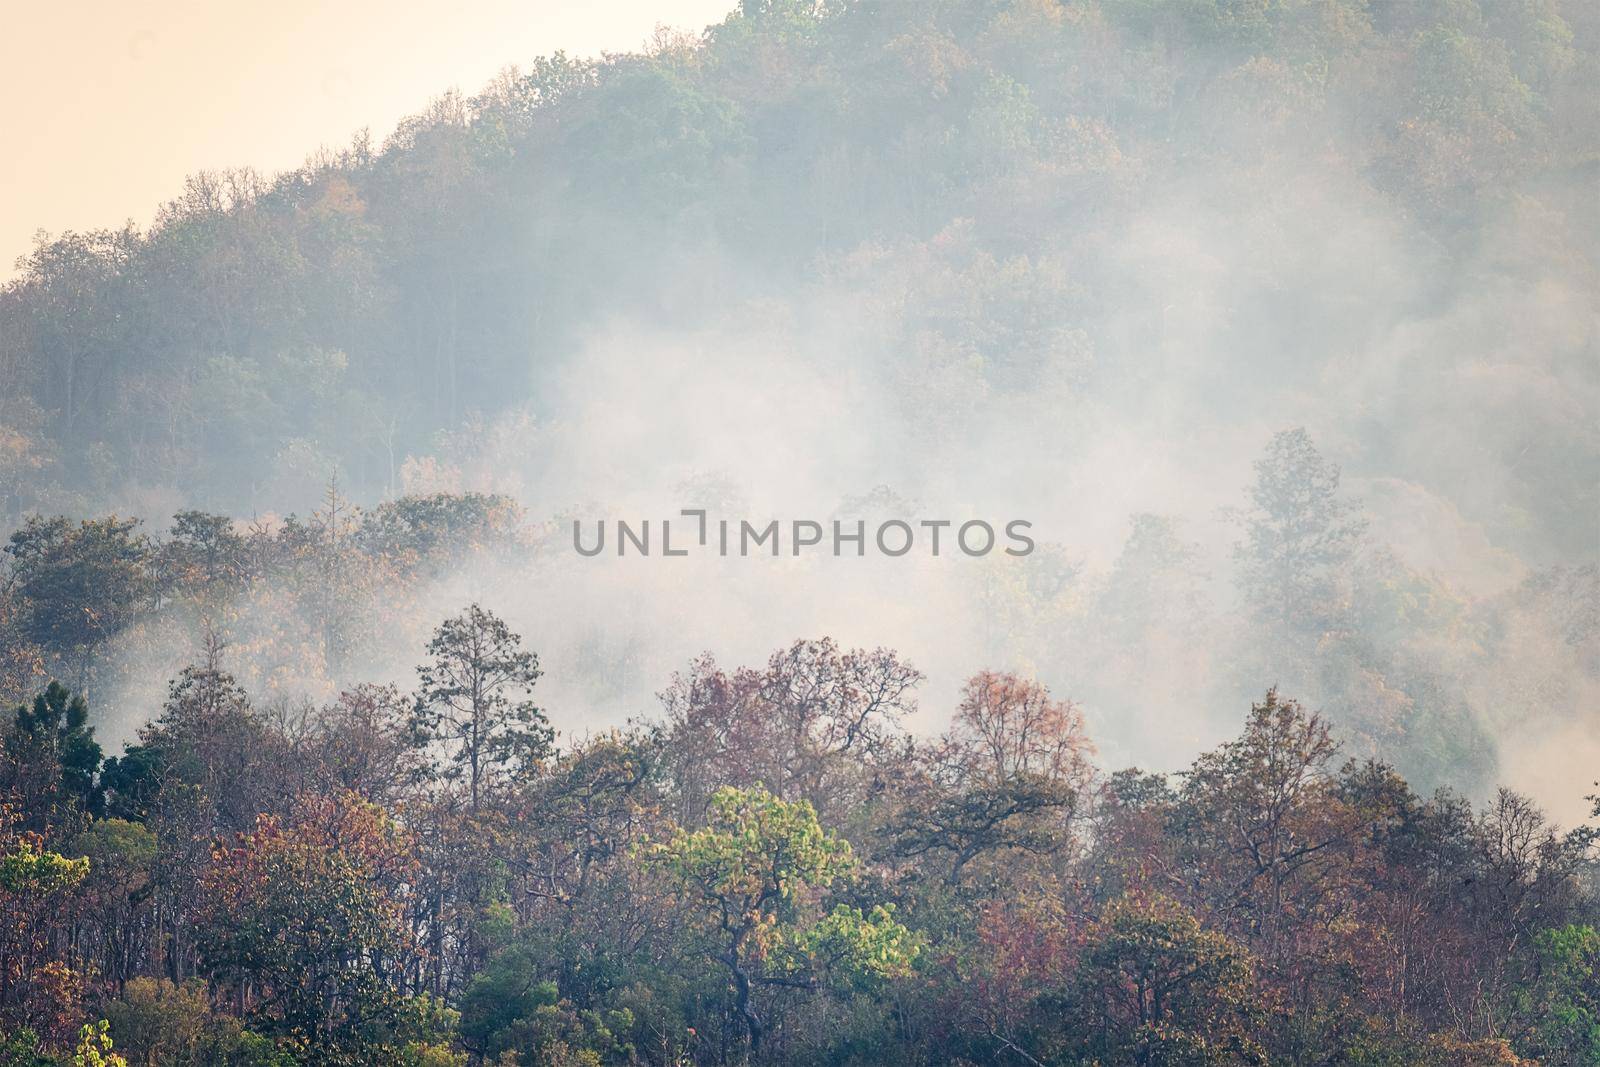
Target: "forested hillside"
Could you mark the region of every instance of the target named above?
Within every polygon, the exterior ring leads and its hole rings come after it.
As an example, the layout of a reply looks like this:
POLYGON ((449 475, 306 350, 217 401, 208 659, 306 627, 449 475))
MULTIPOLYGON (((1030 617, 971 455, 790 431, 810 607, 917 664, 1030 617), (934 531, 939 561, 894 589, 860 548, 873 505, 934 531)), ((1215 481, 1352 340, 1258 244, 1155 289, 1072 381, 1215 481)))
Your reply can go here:
POLYGON ((530 58, 472 96, 449 92, 380 141, 364 133, 287 174, 200 173, 143 228, 43 237, 0 291, 0 534, 0 884, 0 1067, 129 1064, 1427 1064, 1600 1064, 1600 896, 1594 840, 1600 753, 1600 5, 1574 0, 750 1, 702 34, 663 30, 635 55, 530 58), (573 521, 674 516, 684 507, 751 521, 1029 520, 1039 549, 1024 557, 586 558, 573 551, 573 521))
MULTIPOLYGON (((460 569, 348 643, 370 676, 401 680, 420 633, 484 591, 559 665, 566 724, 633 714, 678 662, 708 646, 750 657, 808 631, 897 646, 931 664, 945 701, 973 669, 1014 666, 1082 700, 1110 752, 1175 768, 1227 731, 1239 704, 1278 680, 1423 781, 1480 788, 1506 774, 1573 818, 1593 759, 1596 516, 1600 511, 1600 375, 1596 372, 1599 13, 1588 3, 1036 3, 753 4, 697 38, 663 32, 645 52, 592 61, 533 59, 471 97, 448 93, 378 144, 365 135, 272 180, 246 171, 199 175, 143 230, 66 235, 41 243, 0 296, 0 518, 123 516, 159 536, 191 507, 268 527, 321 508, 329 486, 361 506, 460 492, 510 496, 529 524, 700 506, 778 516, 856 513, 1030 518, 1045 546, 1027 565, 1000 572, 811 568, 747 581, 697 574, 703 608, 692 621, 679 579, 660 570, 460 569), (1274 543, 1303 507, 1330 542, 1274 543), (1276 463, 1285 484, 1252 497, 1256 462, 1276 463), (1296 453, 1270 443, 1293 426, 1308 430, 1296 453)), ((147 611, 94 616, 99 637, 142 622, 106 655, 129 688, 104 693, 116 737, 130 736, 197 645, 193 625, 153 630, 147 611)), ((293 693, 330 697, 354 675, 301 659, 293 693)), ((252 626, 296 635, 303 620, 257 605, 252 626)))
MULTIPOLYGON (((366 135, 273 179, 243 170, 196 176, 145 230, 62 234, 25 257, 0 306, 7 431, 0 510, 176 510, 184 504, 244 515, 308 508, 336 468, 357 499, 399 494, 426 456, 460 464, 500 417, 571 418, 552 383, 608 330, 672 337, 765 324, 765 344, 845 346, 883 392, 882 436, 898 459, 940 437, 972 433, 1016 395, 1049 391, 1057 420, 1154 408, 1151 393, 1195 416, 1260 408, 1264 424, 1307 421, 1307 402, 1331 409, 1314 421, 1361 440, 1340 447, 1367 467, 1442 494, 1500 543, 1539 563, 1592 546, 1594 454, 1592 344, 1597 14, 1589 3, 1064 3, 841 4, 759 3, 698 39, 664 34, 648 52, 598 62, 538 59, 469 97, 448 93, 377 144, 366 135), (1381 374, 1388 411, 1362 410, 1381 374)), ((525 457, 535 478, 564 459, 554 448, 525 457)))

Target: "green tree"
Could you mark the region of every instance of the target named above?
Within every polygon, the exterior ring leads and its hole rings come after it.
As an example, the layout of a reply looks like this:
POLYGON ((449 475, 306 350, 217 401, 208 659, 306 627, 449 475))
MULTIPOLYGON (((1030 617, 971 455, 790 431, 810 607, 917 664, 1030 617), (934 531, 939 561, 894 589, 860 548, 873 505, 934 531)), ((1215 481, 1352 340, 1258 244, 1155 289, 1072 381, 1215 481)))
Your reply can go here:
POLYGON ((68 931, 72 928, 78 890, 89 872, 89 860, 69 858, 45 847, 36 833, 15 834, 10 825, 10 809, 0 804, 0 1025, 20 1023, 37 1032, 46 1043, 61 1044, 78 1027, 84 974, 61 958, 68 931))
POLYGON ((94 739, 94 728, 89 724, 87 703, 58 682, 53 682, 30 703, 16 709, 11 727, 0 740, 7 762, 11 786, 19 795, 31 829, 57 828, 77 815, 98 815, 102 805, 96 776, 102 761, 102 748, 94 739))
POLYGON ((1543 930, 1535 937, 1534 952, 1538 962, 1537 977, 1523 995, 1533 1024, 1530 1036, 1523 1042, 1529 1055, 1547 1063, 1600 1063, 1600 935, 1592 925, 1570 925, 1562 928, 1543 930))
POLYGON ((99 818, 65 848, 66 853, 89 861, 89 874, 80 887, 81 911, 78 952, 90 963, 98 979, 117 987, 137 974, 151 946, 151 902, 157 846, 157 836, 145 826, 115 818, 99 818))
POLYGON ((290 821, 262 815, 253 831, 216 848, 202 880, 199 947, 207 975, 246 1007, 261 1029, 320 1064, 399 1063, 408 1008, 397 987, 411 948, 401 895, 411 876, 410 842, 383 812, 347 793, 331 799, 303 798, 290 821))
POLYGON ((32 518, 11 536, 4 551, 11 556, 15 585, 26 608, 23 627, 25 635, 75 667, 80 691, 86 687, 94 646, 117 634, 150 604, 155 589, 152 548, 147 538, 138 532, 139 520, 114 517, 84 521, 75 526, 63 517, 32 518))
POLYGON ((1253 967, 1248 953, 1221 933, 1204 929, 1194 916, 1170 898, 1157 896, 1146 899, 1123 897, 1112 902, 1089 935, 1089 944, 1077 981, 1075 1001, 1082 1013, 1083 1047, 1096 1062, 1181 1067, 1267 1063, 1267 1058, 1255 1035, 1259 1026, 1260 1006, 1255 1000, 1253 967))
POLYGON ((915 937, 882 906, 866 914, 842 904, 819 916, 814 908, 819 894, 856 867, 849 843, 823 829, 808 801, 785 802, 759 787, 743 790, 728 787, 713 794, 706 827, 692 832, 682 830, 648 854, 652 862, 686 890, 734 987, 735 1008, 745 1024, 752 1049, 759 1049, 766 1026, 752 1003, 752 986, 815 987, 823 970, 841 967, 864 975, 885 977, 904 973, 919 951, 915 937))
POLYGON ((114 1042, 109 1032, 109 1024, 105 1019, 95 1023, 85 1024, 80 1030, 78 1042, 74 1050, 71 1062, 73 1067, 127 1067, 127 1061, 123 1056, 114 1051, 114 1042))
MULTIPOLYGON (((571 1001, 562 998, 556 981, 540 978, 541 963, 529 949, 517 947, 495 955, 466 988, 460 999, 462 1045, 476 1055, 502 1062, 507 1052, 516 1054, 519 1062, 566 1064, 599 1063, 601 1055, 609 1062, 632 1062, 631 1050, 620 1041, 634 1021, 626 1010, 604 1012, 576 1010, 571 1001)), ((543 961, 546 968, 558 965, 557 961, 543 961)))
POLYGON ((246 539, 235 530, 233 521, 225 516, 190 510, 177 513, 167 540, 159 546, 158 559, 163 588, 205 603, 215 597, 228 594, 238 589, 250 574, 246 539))
POLYGON ((32 1029, 25 1027, 13 1029, 0 1025, 0 1067, 61 1067, 60 1060, 42 1049, 39 1035, 32 1029))

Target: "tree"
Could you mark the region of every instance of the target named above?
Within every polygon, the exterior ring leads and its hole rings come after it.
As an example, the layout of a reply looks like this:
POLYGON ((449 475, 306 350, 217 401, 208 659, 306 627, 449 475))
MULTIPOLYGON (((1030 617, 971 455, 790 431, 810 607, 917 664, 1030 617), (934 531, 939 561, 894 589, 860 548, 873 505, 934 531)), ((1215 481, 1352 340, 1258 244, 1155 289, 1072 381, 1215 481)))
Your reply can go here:
POLYGON ((0 740, 8 764, 6 777, 28 815, 28 828, 40 831, 71 829, 67 824, 77 818, 99 814, 102 800, 96 777, 102 758, 102 748, 94 739, 94 729, 88 722, 88 706, 81 695, 75 695, 58 682, 52 682, 31 704, 17 707, 11 727, 0 740))
POLYGON ((258 813, 278 807, 274 802, 284 797, 285 740, 268 726, 236 679, 221 667, 221 645, 211 644, 203 663, 186 667, 171 684, 159 718, 141 728, 138 743, 126 747, 123 757, 108 760, 102 778, 111 812, 127 819, 147 818, 161 801, 178 802, 171 814, 193 802, 207 832, 212 830, 239 831, 249 827, 258 813))
POLYGON ((403 832, 380 810, 347 793, 333 798, 302 797, 289 820, 263 814, 252 831, 216 846, 202 880, 202 910, 196 919, 204 971, 267 1031, 292 1048, 312 1054, 322 1063, 399 1063, 405 1005, 397 984, 411 945, 405 925, 402 895, 412 878, 410 844, 403 832))
POLYGON ((157 554, 163 587, 177 594, 189 597, 204 604, 212 598, 229 594, 237 590, 250 575, 247 541, 235 529, 233 521, 227 517, 193 510, 176 513, 168 539, 160 545, 157 554))
POLYGON ((513 1055, 516 1062, 567 1065, 604 1062, 633 1062, 633 1050, 619 1041, 620 1032, 633 1022, 627 1011, 577 1012, 571 1002, 562 998, 556 981, 539 979, 540 961, 524 949, 512 949, 492 957, 461 995, 461 1043, 475 1055, 493 1062, 505 1062, 513 1055))
POLYGON ((64 852, 87 859, 90 871, 77 890, 82 904, 77 950, 99 979, 116 988, 144 971, 156 956, 152 909, 158 839, 146 826, 116 818, 95 819, 89 828, 72 840, 64 852))
POLYGON ((411 724, 414 702, 393 686, 360 685, 341 693, 336 701, 316 712, 304 741, 302 757, 321 786, 354 792, 375 803, 392 804, 401 800, 424 777, 424 755, 417 749, 411 724))
POLYGON ((1286 622, 1300 630, 1318 633, 1340 624, 1348 609, 1347 570, 1362 542, 1366 522, 1356 517, 1354 505, 1339 496, 1340 468, 1324 460, 1303 428, 1277 432, 1256 464, 1256 482, 1250 492, 1252 508, 1242 517, 1246 541, 1236 546, 1245 594, 1261 619, 1286 622))
POLYGON ((595 883, 614 875, 614 867, 631 862, 630 847, 664 822, 659 812, 660 737, 655 731, 605 734, 577 744, 554 759, 544 772, 518 799, 517 821, 529 831, 521 838, 526 851, 516 855, 527 910, 553 908, 560 922, 570 921, 572 913, 595 888, 595 883))
POLYGON ((477 811, 484 790, 508 775, 528 769, 548 755, 554 736, 542 711, 527 698, 541 672, 535 654, 521 650, 521 639, 494 614, 473 603, 463 614, 440 624, 426 648, 432 661, 418 668, 420 682, 413 719, 418 744, 443 748, 446 780, 465 778, 471 810, 477 811))
POLYGON ((820 917, 814 911, 818 894, 855 869, 850 844, 823 829, 808 801, 785 802, 759 787, 747 790, 725 787, 712 796, 706 827, 692 832, 683 830, 648 853, 651 862, 687 890, 735 990, 735 1009, 744 1022, 752 1049, 758 1051, 766 1026, 752 1003, 752 986, 814 987, 819 969, 846 968, 885 977, 903 973, 919 951, 915 939, 887 907, 874 907, 869 914, 842 904, 820 917))
POLYGON ((75 892, 90 871, 88 859, 73 859, 46 848, 38 834, 15 831, 12 810, 0 804, 0 1024, 23 1023, 47 1041, 62 1041, 74 1030, 86 976, 64 957, 76 905, 75 892))
POLYGON ((1591 926, 1572 925, 1540 931, 1535 940, 1535 951, 1540 964, 1537 978, 1522 994, 1527 999, 1532 1032, 1525 1043, 1533 1056, 1550 1063, 1600 1063, 1600 934, 1591 926))
POLYGON ((32 299, 28 311, 31 339, 45 354, 40 406, 61 414, 63 436, 73 437, 83 417, 102 406, 115 376, 108 373, 121 355, 134 347, 128 334, 137 316, 129 315, 130 266, 142 243, 132 224, 119 231, 68 232, 53 240, 41 240, 20 265, 32 299))
POLYGON ((1225 929, 1244 940, 1276 968, 1306 963, 1338 916, 1354 905, 1349 893, 1339 892, 1348 864, 1339 851, 1353 836, 1359 820, 1341 799, 1328 767, 1339 749, 1324 718, 1270 689, 1262 701, 1253 705, 1241 737, 1197 758, 1184 778, 1174 819, 1183 863, 1192 870, 1201 898, 1225 929))
POLYGON ((336 675, 356 637, 354 614, 362 592, 363 575, 359 555, 354 549, 354 536, 358 528, 358 511, 340 492, 336 475, 330 475, 324 490, 323 507, 313 513, 308 523, 297 531, 300 535, 296 555, 299 595, 318 628, 324 669, 331 675, 336 675))
POLYGON ((1082 1047, 1096 1062, 1194 1067, 1268 1063, 1267 1055, 1257 1039, 1261 1009, 1255 998, 1253 968, 1248 952, 1221 933, 1203 929, 1197 919, 1173 900, 1158 896, 1144 899, 1122 897, 1112 902, 1090 935, 1074 998, 1081 1014, 1082 1047))
POLYGON ((101 776, 109 816, 142 824, 156 839, 156 855, 151 867, 150 942, 162 976, 181 984, 198 966, 196 917, 203 908, 202 886, 216 836, 249 832, 262 812, 283 813, 289 809, 296 785, 291 776, 290 746, 276 725, 253 709, 244 690, 219 664, 220 648, 213 644, 203 665, 186 668, 172 684, 159 719, 142 727, 137 741, 126 746, 123 755, 107 760, 101 776))
POLYGON ((80 1029, 78 1042, 73 1054, 73 1067, 127 1067, 127 1060, 114 1050, 114 1042, 109 1032, 109 1024, 105 1019, 93 1024, 86 1024, 80 1029))
POLYGON ((28 636, 25 629, 25 603, 6 582, 0 580, 0 706, 25 699, 26 695, 33 692, 37 684, 44 681, 46 673, 45 650, 28 636))
POLYGON ((104 1005, 109 1028, 124 1056, 140 1067, 204 1067, 211 1064, 227 1064, 242 1067, 292 1067, 294 1060, 275 1046, 270 1038, 248 1029, 222 1005, 214 1005, 205 982, 197 978, 178 985, 164 979, 141 977, 126 982, 117 998, 104 1005))
POLYGON ((854 813, 870 800, 877 783, 903 751, 899 719, 915 710, 914 689, 924 676, 890 649, 841 649, 831 638, 798 641, 772 654, 763 669, 722 670, 710 655, 701 656, 661 695, 669 721, 665 759, 682 822, 697 822, 713 790, 723 785, 760 785, 785 800, 807 799, 823 815, 854 813))
POLYGON ((367 553, 384 560, 401 573, 438 573, 450 560, 481 550, 502 550, 514 544, 520 509, 507 497, 468 493, 459 494, 437 493, 426 496, 408 496, 386 502, 365 515, 356 539, 367 553))
POLYGON ((150 602, 154 592, 153 553, 147 538, 136 532, 140 520, 114 517, 83 521, 74 527, 65 517, 32 518, 12 535, 4 551, 11 556, 16 587, 25 607, 23 634, 75 666, 79 691, 85 690, 94 647, 120 631, 150 602))
MULTIPOLYGON (((1169 517, 1143 513, 1133 516, 1130 533, 1100 594, 1097 616, 1113 631, 1116 645, 1125 646, 1144 640, 1151 629, 1165 628, 1191 638, 1205 614, 1201 583, 1205 576, 1196 565, 1200 546, 1181 540, 1177 521, 1169 517)), ((1119 650, 1115 646, 1107 651, 1114 654, 1119 650)))
POLYGON ((1050 852, 1062 844, 1089 774, 1090 743, 1084 733, 1081 715, 1070 701, 1054 701, 1045 685, 1010 674, 983 672, 967 681, 954 722, 932 757, 932 767, 923 792, 913 793, 892 826, 893 848, 900 856, 915 857, 935 852, 947 853, 951 859, 946 881, 956 883, 968 865, 979 856, 1008 849, 1040 853, 1050 852))
POLYGON ((967 681, 952 727, 945 737, 940 759, 964 781, 975 784, 992 784, 1028 778, 1071 789, 1082 785, 1088 772, 1088 758, 1094 752, 1085 734, 1081 714, 1071 701, 1053 699, 1044 684, 1012 674, 984 671, 967 681))

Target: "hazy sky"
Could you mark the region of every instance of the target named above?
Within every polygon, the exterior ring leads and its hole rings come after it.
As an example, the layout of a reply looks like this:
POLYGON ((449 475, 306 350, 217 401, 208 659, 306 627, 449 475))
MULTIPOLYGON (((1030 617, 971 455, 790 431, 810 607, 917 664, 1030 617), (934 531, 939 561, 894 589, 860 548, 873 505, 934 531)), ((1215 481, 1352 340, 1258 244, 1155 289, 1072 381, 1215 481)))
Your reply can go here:
POLYGON ((31 248, 34 231, 114 227, 129 219, 147 226, 158 203, 177 195, 187 173, 248 164, 267 174, 299 165, 319 145, 344 145, 354 131, 368 126, 379 140, 403 117, 451 87, 473 92, 503 67, 562 49, 575 56, 638 49, 659 24, 693 31, 720 20, 736 0, 289 0, 221 4, 191 0, 69 0, 13 10, 0 37, 0 95, 11 102, 0 122, 0 278, 12 276, 14 260, 31 248))

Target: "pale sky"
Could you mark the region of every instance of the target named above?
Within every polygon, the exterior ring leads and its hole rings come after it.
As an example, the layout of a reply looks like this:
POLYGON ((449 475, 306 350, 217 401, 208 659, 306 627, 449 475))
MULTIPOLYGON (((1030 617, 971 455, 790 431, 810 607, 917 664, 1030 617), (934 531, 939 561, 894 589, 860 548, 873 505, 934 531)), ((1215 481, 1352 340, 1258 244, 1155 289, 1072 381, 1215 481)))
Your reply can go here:
POLYGON ((695 32, 723 18, 737 0, 278 0, 270 3, 185 0, 67 0, 26 6, 13 0, 0 28, 0 98, 10 102, 0 115, 0 279, 12 276, 14 261, 32 248, 33 233, 148 224, 158 204, 177 195, 186 175, 199 170, 248 165, 268 175, 297 166, 320 145, 343 146, 363 126, 380 142, 398 121, 450 87, 473 93, 504 67, 559 50, 578 56, 640 49, 659 24, 695 32))

